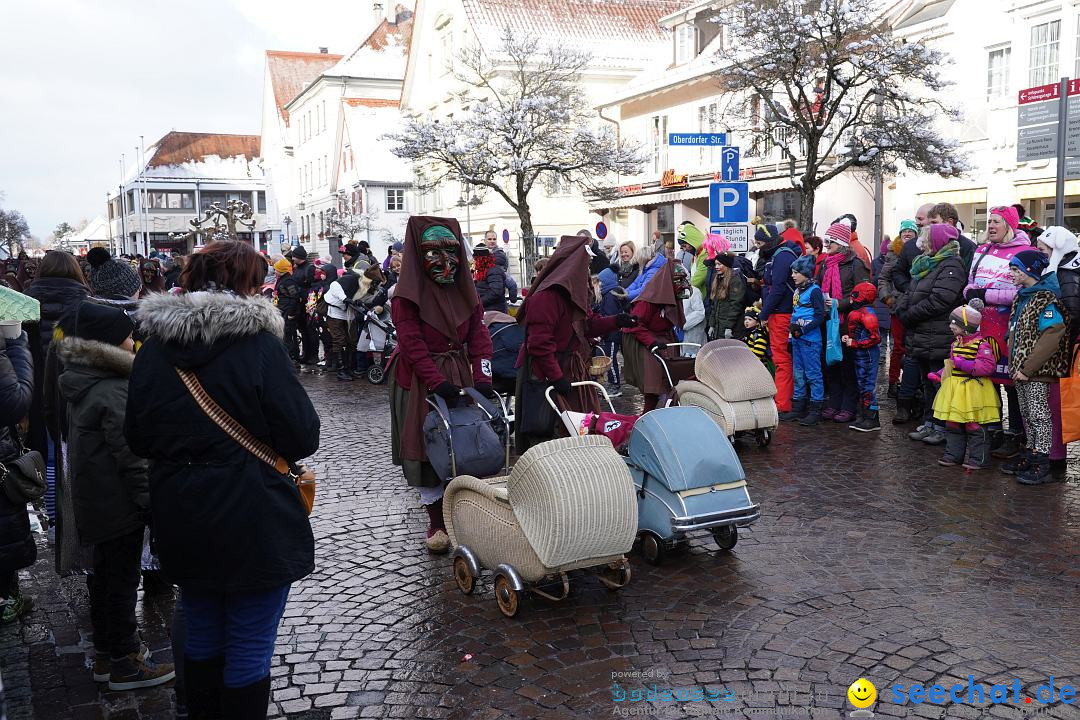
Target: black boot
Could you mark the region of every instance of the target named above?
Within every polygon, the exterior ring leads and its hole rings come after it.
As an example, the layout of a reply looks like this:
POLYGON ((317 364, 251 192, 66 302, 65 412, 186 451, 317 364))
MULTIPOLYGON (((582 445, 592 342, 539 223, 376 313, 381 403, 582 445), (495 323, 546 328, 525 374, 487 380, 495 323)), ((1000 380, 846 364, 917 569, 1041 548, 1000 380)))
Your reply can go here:
POLYGON ((269 675, 262 679, 243 687, 237 688, 224 688, 222 695, 222 704, 225 716, 229 720, 265 720, 267 712, 270 693, 271 679, 269 675))
POLYGON ((868 406, 860 409, 860 416, 856 423, 849 425, 849 428, 861 432, 867 432, 880 431, 879 411, 875 409, 871 410, 868 406))
POLYGON ((218 656, 207 660, 197 661, 185 656, 184 663, 188 713, 189 720, 223 720, 222 707, 222 691, 224 687, 224 657, 218 656))
POLYGON ((808 398, 792 399, 791 411, 778 413, 780 421, 795 421, 804 417, 807 412, 808 398))
POLYGON ((1002 464, 1000 468, 1001 472, 1008 475, 1015 475, 1027 470, 1031 462, 1032 452, 1026 448, 1021 448, 1018 454, 1010 461, 1002 464))
POLYGON ((890 399, 898 399, 898 393, 899 383, 890 383, 888 386, 887 397, 890 399))
POLYGON ((1027 468, 1016 475, 1017 479, 1021 484, 1030 485, 1036 485, 1058 481, 1051 475, 1048 455, 1044 453, 1036 453, 1031 454, 1031 459, 1027 468))
POLYGON ((814 426, 819 424, 821 420, 821 413, 824 403, 811 401, 809 405, 809 409, 806 415, 798 421, 801 426, 814 426))
POLYGON ((346 381, 350 382, 354 379, 347 361, 348 357, 347 351, 341 350, 336 354, 339 365, 336 377, 338 381, 346 381))
POLYGON ((901 425, 910 422, 913 416, 912 412, 913 404, 913 399, 897 399, 897 409, 894 417, 892 421, 894 425, 901 425))
POLYGON ((1023 435, 1006 433, 1004 441, 1000 447, 996 449, 991 453, 994 458, 1001 459, 1011 459, 1022 453, 1025 443, 1023 435))

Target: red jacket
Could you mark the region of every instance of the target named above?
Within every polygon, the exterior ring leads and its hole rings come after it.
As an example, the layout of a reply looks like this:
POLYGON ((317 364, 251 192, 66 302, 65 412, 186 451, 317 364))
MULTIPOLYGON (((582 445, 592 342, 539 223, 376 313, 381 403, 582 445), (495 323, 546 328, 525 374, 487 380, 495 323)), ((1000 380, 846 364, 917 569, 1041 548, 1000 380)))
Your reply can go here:
POLYGON ((483 323, 483 307, 478 303, 469 319, 458 327, 458 343, 452 345, 443 334, 420 318, 417 305, 403 298, 395 298, 392 304, 392 318, 398 335, 397 359, 394 378, 400 387, 411 388, 414 373, 430 391, 446 380, 436 367, 431 355, 435 353, 443 353, 468 345, 470 363, 475 383, 491 383, 490 362, 492 354, 492 345, 489 334, 483 323))
POLYGON ((878 320, 877 316, 873 309, 864 306, 851 310, 846 317, 846 333, 852 340, 851 348, 871 348, 880 344, 881 339, 878 320))
POLYGON ((661 336, 660 340, 665 343, 673 337, 674 324, 662 314, 660 306, 647 302, 635 302, 631 308, 630 314, 638 319, 638 325, 632 328, 623 329, 623 332, 634 336, 643 346, 647 347, 657 340, 657 335, 661 336))
MULTIPOLYGON (((532 357, 531 371, 540 380, 555 381, 564 376, 555 353, 576 350, 577 341, 573 331, 569 303, 566 293, 558 288, 549 288, 532 295, 528 300, 526 341, 519 355, 517 366, 521 367, 526 351, 532 357)), ((596 316, 590 312, 587 318, 586 334, 589 338, 608 334, 616 329, 615 316, 596 316)))

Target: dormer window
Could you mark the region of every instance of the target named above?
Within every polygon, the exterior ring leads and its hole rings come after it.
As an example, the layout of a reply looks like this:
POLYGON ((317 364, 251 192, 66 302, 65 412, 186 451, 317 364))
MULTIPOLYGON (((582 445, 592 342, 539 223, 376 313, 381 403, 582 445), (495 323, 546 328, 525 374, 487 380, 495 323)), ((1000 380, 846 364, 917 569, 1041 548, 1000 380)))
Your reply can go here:
POLYGON ((697 33, 695 25, 691 22, 687 22, 679 25, 675 28, 675 65, 681 65, 687 63, 696 57, 697 53, 697 33))

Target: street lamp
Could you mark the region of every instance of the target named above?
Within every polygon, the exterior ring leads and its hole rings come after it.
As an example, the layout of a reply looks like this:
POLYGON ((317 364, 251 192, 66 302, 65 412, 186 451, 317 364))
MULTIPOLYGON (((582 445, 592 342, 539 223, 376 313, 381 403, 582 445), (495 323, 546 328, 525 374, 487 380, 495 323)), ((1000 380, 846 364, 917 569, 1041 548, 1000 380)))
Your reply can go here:
POLYGON ((471 207, 475 207, 481 205, 481 200, 474 195, 470 186, 468 189, 468 199, 466 199, 466 186, 462 183, 462 190, 456 205, 458 207, 465 207, 467 215, 467 233, 471 244, 471 207))
POLYGON ((282 222, 285 226, 286 233, 285 234, 285 239, 287 243, 291 246, 291 237, 289 229, 291 225, 292 221, 291 217, 287 214, 282 218, 282 222))

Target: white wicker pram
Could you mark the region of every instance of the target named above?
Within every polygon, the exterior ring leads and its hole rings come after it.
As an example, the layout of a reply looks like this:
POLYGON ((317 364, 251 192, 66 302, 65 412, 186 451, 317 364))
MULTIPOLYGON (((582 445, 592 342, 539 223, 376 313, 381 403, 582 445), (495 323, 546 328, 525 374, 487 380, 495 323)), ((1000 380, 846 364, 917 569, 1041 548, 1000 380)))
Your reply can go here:
POLYGON ((634 485, 627 466, 604 436, 585 436, 548 441, 534 446, 521 457, 507 477, 483 480, 463 475, 452 480, 444 493, 443 508, 448 533, 454 546, 454 578, 464 594, 471 594, 482 568, 493 570, 495 596, 501 611, 510 618, 517 613, 520 595, 527 589, 554 601, 564 599, 569 591, 568 570, 602 566, 601 581, 611 589, 624 586, 631 576, 626 556, 635 541, 638 519, 634 485), (549 577, 561 581, 562 595, 553 595, 534 586, 549 577))
POLYGON ((695 380, 684 380, 678 383, 676 390, 679 405, 700 407, 712 417, 730 439, 744 432, 753 432, 760 446, 765 447, 771 440, 771 433, 779 423, 778 414, 775 403, 776 385, 769 371, 743 341, 730 339, 718 339, 701 346, 695 361, 695 380))

